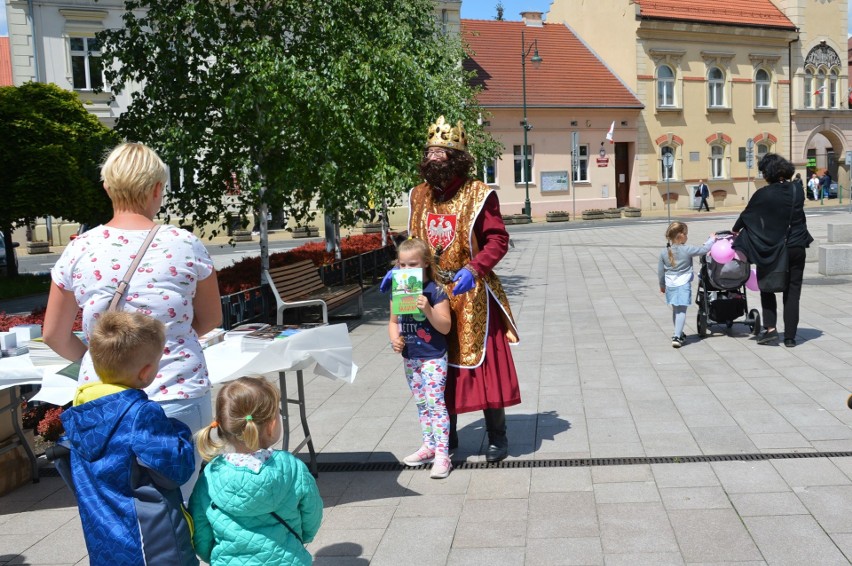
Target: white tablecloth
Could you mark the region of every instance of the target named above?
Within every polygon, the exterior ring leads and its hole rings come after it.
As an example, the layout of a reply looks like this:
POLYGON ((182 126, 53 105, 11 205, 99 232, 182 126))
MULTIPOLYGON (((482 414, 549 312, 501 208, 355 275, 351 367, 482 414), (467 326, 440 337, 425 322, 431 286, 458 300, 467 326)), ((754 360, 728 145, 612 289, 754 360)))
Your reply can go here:
MULTIPOLYGON (((241 337, 233 337, 204 350, 211 382, 215 384, 229 381, 245 375, 276 375, 281 371, 305 370, 312 365, 315 374, 352 383, 359 368, 352 362, 352 348, 347 327, 344 323, 308 329, 282 340, 271 341, 266 349, 256 352, 241 352, 241 337)), ((61 406, 71 402, 77 385, 76 380, 54 373, 65 366, 34 366, 28 354, 0 359, 0 390, 17 385, 28 384, 40 384, 42 389, 31 399, 61 406)))
POLYGON ((355 378, 358 368, 352 361, 352 347, 346 324, 336 324, 304 330, 283 340, 274 340, 263 350, 256 352, 241 352, 241 337, 227 338, 225 341, 207 348, 204 352, 211 382, 215 384, 230 381, 246 375, 266 375, 271 376, 281 371, 291 371, 308 369, 312 365, 315 374, 352 383, 355 378))

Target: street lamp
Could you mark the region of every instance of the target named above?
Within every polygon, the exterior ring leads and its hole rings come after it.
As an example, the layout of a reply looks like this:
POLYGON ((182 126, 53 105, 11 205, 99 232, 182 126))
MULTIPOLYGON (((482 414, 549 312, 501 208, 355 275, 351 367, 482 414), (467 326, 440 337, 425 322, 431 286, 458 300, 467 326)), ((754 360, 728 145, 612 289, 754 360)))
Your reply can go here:
POLYGON ((525 71, 526 59, 530 51, 534 51, 530 61, 537 67, 542 61, 537 49, 537 39, 532 41, 529 45, 526 44, 523 29, 521 34, 522 44, 522 86, 523 108, 523 120, 521 124, 524 132, 523 148, 522 149, 524 178, 525 184, 525 193, 524 214, 531 218, 531 204, 529 194, 529 179, 530 175, 528 155, 527 156, 528 146, 527 140, 528 132, 532 127, 528 122, 527 117, 526 94, 525 71))

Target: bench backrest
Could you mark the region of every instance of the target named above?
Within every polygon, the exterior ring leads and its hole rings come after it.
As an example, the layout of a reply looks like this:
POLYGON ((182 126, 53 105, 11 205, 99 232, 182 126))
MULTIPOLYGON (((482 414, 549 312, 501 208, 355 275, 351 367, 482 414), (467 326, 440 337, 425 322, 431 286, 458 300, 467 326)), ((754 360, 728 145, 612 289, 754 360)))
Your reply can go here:
POLYGON ((310 260, 305 260, 281 267, 271 268, 269 272, 272 282, 279 294, 284 301, 290 301, 314 293, 324 291, 326 288, 319 275, 317 266, 310 260))

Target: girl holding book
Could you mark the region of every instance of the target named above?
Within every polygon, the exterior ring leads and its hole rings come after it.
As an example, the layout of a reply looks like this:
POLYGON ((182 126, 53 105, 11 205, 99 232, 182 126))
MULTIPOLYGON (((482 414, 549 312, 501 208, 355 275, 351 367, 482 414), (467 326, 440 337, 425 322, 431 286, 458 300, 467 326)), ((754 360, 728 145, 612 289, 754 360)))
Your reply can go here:
POLYGON ((707 241, 701 246, 687 246, 688 228, 685 223, 676 221, 670 224, 666 232, 667 245, 660 253, 658 264, 658 275, 660 292, 665 294, 667 304, 671 305, 674 328, 672 339, 672 347, 679 348, 683 345, 685 336, 683 332, 687 309, 691 302, 691 282, 694 276, 693 269, 693 257, 707 254, 715 240, 715 234, 711 234, 707 241))
POLYGON ((416 298, 417 314, 394 314, 393 300, 388 328, 392 349, 403 356, 406 377, 417 407, 423 443, 419 450, 403 459, 407 466, 417 466, 434 461, 430 477, 438 479, 447 477, 452 467, 449 457, 449 417, 444 397, 447 375, 447 347, 445 335, 451 330, 451 319, 449 301, 445 291, 434 282, 434 265, 430 248, 422 239, 410 238, 401 243, 398 249, 398 265, 400 269, 416 269, 422 272, 422 294, 416 298))

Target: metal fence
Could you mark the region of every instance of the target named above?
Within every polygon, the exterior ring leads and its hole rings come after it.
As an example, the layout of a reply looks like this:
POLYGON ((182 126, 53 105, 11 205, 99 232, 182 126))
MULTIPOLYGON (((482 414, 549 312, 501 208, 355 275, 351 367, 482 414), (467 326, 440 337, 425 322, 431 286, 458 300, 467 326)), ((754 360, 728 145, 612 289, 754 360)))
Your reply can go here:
MULTIPOLYGON (((396 254, 394 246, 389 245, 382 248, 334 262, 319 268, 320 276, 327 287, 334 287, 356 282, 365 287, 374 284, 384 276, 396 254)), ((263 285, 220 297, 223 317, 222 327, 227 331, 243 323, 256 322, 274 322, 275 302, 271 289, 267 285, 263 285)))

